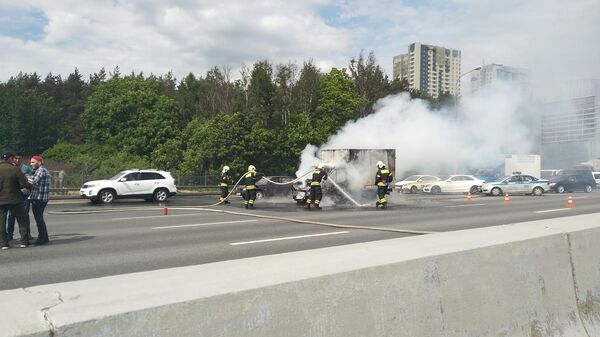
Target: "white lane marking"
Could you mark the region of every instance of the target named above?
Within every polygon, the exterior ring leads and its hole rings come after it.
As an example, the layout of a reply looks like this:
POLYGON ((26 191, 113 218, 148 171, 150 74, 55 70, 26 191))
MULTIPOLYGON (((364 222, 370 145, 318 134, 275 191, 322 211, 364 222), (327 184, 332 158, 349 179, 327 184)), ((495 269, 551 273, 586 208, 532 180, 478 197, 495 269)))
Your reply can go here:
POLYGON ((165 215, 149 216, 131 217, 112 218, 111 221, 129 220, 142 219, 161 218, 177 217, 192 216, 198 216, 199 214, 198 213, 194 214, 183 214, 165 215))
POLYGON ((326 236, 335 235, 346 234, 350 232, 348 231, 337 231, 339 232, 334 232, 315 234, 297 236, 285 237, 276 238, 260 240, 242 242, 230 243, 231 246, 244 245, 258 243, 270 242, 277 241, 288 240, 306 238, 315 237, 326 236))
POLYGON ((447 208, 451 208, 464 207, 475 206, 479 206, 488 205, 484 203, 478 203, 476 204, 470 204, 458 205, 444 206, 447 208))
POLYGON ((571 208, 561 208, 559 209, 553 209, 547 210, 537 211, 533 212, 537 214, 543 213, 556 212, 560 211, 571 210, 571 208))
POLYGON ((170 229, 179 228, 194 227, 207 226, 225 224, 246 223, 252 222, 256 222, 259 220, 239 220, 241 221, 236 221, 216 222, 210 223, 196 224, 178 225, 172 226, 152 227, 153 230, 170 229))

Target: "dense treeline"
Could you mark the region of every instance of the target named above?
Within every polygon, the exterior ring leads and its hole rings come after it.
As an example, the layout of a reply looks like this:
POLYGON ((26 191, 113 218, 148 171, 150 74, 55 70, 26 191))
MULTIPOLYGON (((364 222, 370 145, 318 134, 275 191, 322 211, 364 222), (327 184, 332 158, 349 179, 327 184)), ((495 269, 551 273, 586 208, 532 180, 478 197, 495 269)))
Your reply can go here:
POLYGON ((42 153, 47 157, 67 163, 71 170, 98 176, 110 175, 119 169, 152 167, 192 174, 217 171, 222 164, 228 164, 237 172, 242 172, 245 166, 251 163, 269 174, 294 173, 300 153, 307 143, 320 144, 347 122, 371 114, 375 101, 387 95, 407 91, 407 83, 387 78, 372 53, 352 60, 347 69, 333 69, 323 74, 311 60, 300 65, 293 63, 273 65, 266 60, 255 63, 251 68, 244 67, 235 80, 230 68, 213 68, 201 77, 191 73, 178 82, 171 73, 162 76, 135 74, 122 75, 118 67, 108 73, 103 69, 85 79, 77 69, 65 79, 58 75, 49 74, 43 79, 37 74, 20 74, 0 84, 0 148, 8 148, 22 151, 26 154, 42 153))

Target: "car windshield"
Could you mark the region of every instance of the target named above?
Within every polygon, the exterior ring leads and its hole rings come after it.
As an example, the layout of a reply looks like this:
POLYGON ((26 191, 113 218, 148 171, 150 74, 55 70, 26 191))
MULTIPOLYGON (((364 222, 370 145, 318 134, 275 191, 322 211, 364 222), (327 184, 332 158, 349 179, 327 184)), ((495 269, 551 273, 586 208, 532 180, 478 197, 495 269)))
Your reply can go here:
POLYGON ((448 180, 453 176, 443 176, 442 175, 441 180, 448 180))
POLYGON ((116 180, 120 178, 125 172, 126 171, 122 171, 117 174, 107 179, 108 180, 116 180))
POLYGON ((414 181, 418 180, 421 176, 417 175, 414 175, 410 176, 403 180, 408 181, 414 181))

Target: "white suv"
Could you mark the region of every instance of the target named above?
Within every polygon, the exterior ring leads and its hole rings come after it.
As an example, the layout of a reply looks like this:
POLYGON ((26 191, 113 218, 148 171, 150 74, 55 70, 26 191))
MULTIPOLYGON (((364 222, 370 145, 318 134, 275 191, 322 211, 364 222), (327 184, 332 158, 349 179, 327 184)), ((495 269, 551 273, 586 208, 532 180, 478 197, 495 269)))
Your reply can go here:
POLYGON ((169 197, 175 195, 177 192, 176 182, 169 172, 157 170, 128 170, 120 172, 111 178, 104 180, 99 180, 86 182, 80 189, 80 196, 83 198, 89 198, 92 202, 111 203, 116 199, 121 198, 140 198, 149 201, 153 200, 159 202, 165 201, 169 197))

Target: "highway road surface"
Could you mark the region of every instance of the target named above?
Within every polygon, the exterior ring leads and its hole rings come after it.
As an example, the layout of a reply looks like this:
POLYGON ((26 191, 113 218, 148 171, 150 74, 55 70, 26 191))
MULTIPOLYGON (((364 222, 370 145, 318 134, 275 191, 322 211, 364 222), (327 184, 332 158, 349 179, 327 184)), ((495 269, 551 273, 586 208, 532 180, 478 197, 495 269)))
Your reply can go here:
MULTIPOLYGON (((230 205, 210 208, 277 218, 261 218, 185 208, 211 204, 215 197, 175 197, 163 205, 137 201, 120 201, 109 207, 92 205, 82 200, 52 201, 47 209, 51 214, 46 215, 51 241, 50 245, 23 249, 14 248, 0 252, 0 290, 28 287, 38 285, 213 262, 257 256, 417 235, 426 235, 411 232, 441 232, 600 212, 600 192, 574 194, 575 208, 566 208, 567 194, 548 194, 541 197, 525 196, 511 196, 511 205, 505 205, 501 197, 476 196, 469 204, 464 195, 397 195, 396 204, 385 210, 377 210, 373 207, 357 208, 326 207, 323 211, 308 211, 287 200, 258 200, 257 210, 245 210, 237 199, 230 205), (301 220, 329 224, 400 229, 408 232, 396 232, 328 226, 293 222, 289 220, 301 220), (168 215, 163 215, 163 206, 168 206, 168 215), (85 211, 104 211, 86 214, 85 211), (82 213, 61 213, 83 211, 82 213)), ((36 236, 35 223, 32 217, 32 233, 36 236)), ((12 246, 16 247, 19 242, 13 241, 12 246)))

